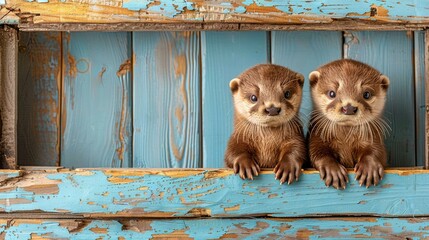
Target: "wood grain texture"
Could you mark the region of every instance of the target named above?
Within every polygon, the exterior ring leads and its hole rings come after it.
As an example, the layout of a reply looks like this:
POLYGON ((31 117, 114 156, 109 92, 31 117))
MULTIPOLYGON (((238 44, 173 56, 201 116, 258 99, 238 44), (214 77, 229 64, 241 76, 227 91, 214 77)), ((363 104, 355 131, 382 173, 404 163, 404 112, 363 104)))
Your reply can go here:
POLYGON ((134 101, 134 167, 140 167, 187 168, 200 166, 199 160, 200 156, 200 68, 199 57, 200 53, 199 38, 199 33, 195 32, 138 32, 133 34, 133 47, 135 63, 133 68, 134 84, 133 91, 134 101))
POLYGON ((234 111, 231 92, 229 88, 229 82, 242 72, 256 64, 268 62, 268 45, 269 45, 267 32, 202 32, 202 76, 203 132, 203 166, 207 168, 216 168, 224 166, 224 154, 228 140, 232 132, 233 126, 233 115, 234 111))
POLYGON ((61 125, 61 165, 67 167, 130 167, 132 162, 131 125, 131 41, 130 33, 104 33, 96 32, 78 33, 73 32, 65 35, 63 40, 64 44, 63 51, 63 73, 61 125))
MULTIPOLYGON (((144 169, 124 170, 118 169, 69 171, 61 170, 46 172, 12 171, 0 172, 0 176, 4 179, 0 187, 0 213, 35 212, 66 214, 79 214, 88 217, 159 217, 163 218, 180 217, 234 217, 257 216, 286 217, 319 216, 342 216, 347 215, 405 217, 429 216, 429 171, 412 169, 398 170, 387 170, 384 178, 379 186, 370 188, 360 187, 356 181, 351 180, 346 189, 342 191, 331 188, 326 188, 317 171, 305 171, 299 182, 289 185, 279 185, 271 170, 264 171, 253 181, 242 180, 230 170, 210 170, 200 169, 178 170, 144 169)), ((354 179, 354 173, 349 171, 349 179, 354 179)))
POLYGON ((393 167, 398 166, 404 167, 409 166, 415 166, 416 162, 415 107, 413 51, 413 34, 410 32, 371 32, 349 32, 345 34, 345 57, 361 61, 370 65, 389 77, 390 83, 387 96, 387 100, 384 113, 385 119, 387 119, 392 130, 385 140, 388 156, 388 165, 393 167))
POLYGON ((61 85, 61 33, 57 32, 20 32, 19 51, 18 86, 20 86, 18 92, 18 153, 19 157, 18 161, 19 165, 55 166, 59 165, 60 133, 60 98, 59 94, 61 85))
POLYGON ((0 168, 16 169, 17 164, 17 89, 18 73, 17 69, 18 63, 18 33, 16 29, 7 26, 0 28, 0 88, 0 141, 0 168))
POLYGON ((304 124, 307 126, 312 108, 312 103, 309 84, 308 76, 310 72, 316 69, 320 66, 334 60, 340 59, 342 56, 342 32, 336 31, 323 32, 309 31, 301 31, 297 32, 293 31, 279 31, 272 33, 272 44, 271 48, 272 54, 272 62, 276 64, 282 65, 302 74, 305 76, 300 114, 304 124))
POLYGON ((414 59, 415 93, 416 103, 415 107, 416 121, 416 162, 416 166, 424 166, 425 161, 426 138, 425 130, 426 106, 425 85, 426 87, 425 78, 425 31, 415 31, 414 34, 414 59))
POLYGON ((20 24, 59 23, 101 23, 140 22, 179 23, 193 22, 208 23, 212 22, 243 23, 262 23, 285 24, 297 23, 302 24, 314 23, 323 24, 330 24, 339 19, 349 19, 376 24, 380 23, 413 24, 429 24, 429 3, 425 1, 405 0, 398 2, 379 0, 358 1, 350 0, 345 1, 339 0, 307 1, 303 2, 299 0, 283 1, 271 1, 267 0, 259 1, 248 0, 244 1, 186 1, 158 0, 142 1, 134 0, 122 1, 114 0, 92 1, 83 1, 65 0, 60 2, 45 0, 36 2, 23 0, 8 0, 4 7, 14 9, 19 9, 20 15, 20 24))
POLYGON ((132 219, 118 220, 88 220, 82 219, 68 220, 64 219, 40 220, 23 219, 11 220, 0 220, 0 236, 6 239, 167 239, 241 239, 245 238, 256 239, 336 239, 340 238, 353 239, 361 239, 365 238, 376 239, 424 239, 429 237, 429 218, 325 218, 323 219, 191 219, 184 219, 170 220, 156 219, 136 220, 132 219))
POLYGON ((425 136, 426 141, 425 148, 425 160, 424 165, 426 169, 429 169, 429 30, 426 30, 425 33, 425 51, 424 49, 425 55, 424 61, 425 77, 425 98, 426 106, 425 125, 426 129, 425 133, 426 137, 425 136))

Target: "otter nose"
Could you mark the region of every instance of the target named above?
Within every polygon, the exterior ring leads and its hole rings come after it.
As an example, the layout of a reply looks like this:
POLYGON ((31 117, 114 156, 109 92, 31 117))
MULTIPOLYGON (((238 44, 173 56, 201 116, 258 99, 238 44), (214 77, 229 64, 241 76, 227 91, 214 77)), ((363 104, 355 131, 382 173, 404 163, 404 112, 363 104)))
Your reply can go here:
POLYGON ((265 111, 268 115, 269 116, 274 116, 279 115, 279 114, 281 110, 281 108, 273 107, 269 107, 271 108, 266 108, 265 111))
POLYGON ((352 115, 356 114, 356 113, 358 110, 358 108, 351 105, 352 104, 347 104, 347 105, 342 107, 342 110, 343 114, 348 115, 352 115))

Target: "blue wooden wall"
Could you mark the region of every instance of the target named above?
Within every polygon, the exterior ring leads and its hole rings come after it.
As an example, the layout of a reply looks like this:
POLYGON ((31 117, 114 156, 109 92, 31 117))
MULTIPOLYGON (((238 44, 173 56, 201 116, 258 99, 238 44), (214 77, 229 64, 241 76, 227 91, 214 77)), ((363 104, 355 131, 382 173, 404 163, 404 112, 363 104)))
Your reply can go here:
MULTIPOLYGON (((21 32, 19 80, 19 164, 24 165, 60 165, 69 167, 223 167, 223 156, 227 140, 232 130, 233 108, 228 84, 231 79, 254 64, 270 62, 286 66, 306 76, 318 66, 338 58, 353 58, 370 64, 392 79, 385 115, 392 129, 386 140, 390 166, 409 166, 422 165, 424 145, 424 72, 423 68, 424 50, 424 32, 395 31, 391 32, 292 31, 261 32, 128 32, 110 33, 106 32, 38 33, 21 32), (44 57, 33 57, 33 50, 44 57)), ((301 114, 305 123, 311 109, 308 82, 306 78, 301 114)))

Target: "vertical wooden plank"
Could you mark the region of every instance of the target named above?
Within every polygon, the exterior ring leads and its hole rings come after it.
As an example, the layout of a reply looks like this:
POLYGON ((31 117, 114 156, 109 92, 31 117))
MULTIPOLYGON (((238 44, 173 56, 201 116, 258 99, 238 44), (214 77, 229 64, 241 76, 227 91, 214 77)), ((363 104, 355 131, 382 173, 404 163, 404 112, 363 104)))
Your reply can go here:
POLYGON ((424 31, 415 31, 414 34, 414 59, 415 83, 416 105, 416 148, 416 166, 424 166, 425 160, 425 147, 426 143, 425 130, 425 117, 426 113, 425 92, 425 67, 424 63, 425 51, 425 36, 424 31))
POLYGON ((18 60, 18 31, 8 26, 1 26, 0 31, 0 112, 0 130, 1 134, 0 141, 0 167, 12 169, 16 168, 17 164, 17 82, 18 76, 17 72, 18 60))
POLYGON ((203 167, 208 168, 215 168, 224 167, 224 154, 228 140, 233 128, 233 105, 231 93, 229 87, 230 80, 237 76, 246 69, 256 64, 268 62, 268 45, 267 32, 202 32, 202 79, 203 83, 202 92, 203 96, 202 100, 203 104, 203 167))
POLYGON ((429 30, 425 30, 425 44, 424 53, 425 51, 424 59, 424 63, 425 69, 424 67, 425 73, 425 100, 426 106, 425 125, 426 129, 425 133, 426 137, 425 136, 426 141, 425 148, 425 160, 424 165, 426 169, 429 169, 429 30))
POLYGON ((199 167, 200 153, 200 92, 200 69, 199 56, 200 52, 199 39, 200 34, 196 32, 138 32, 133 35, 133 45, 135 62, 133 70, 134 80, 134 167, 185 167, 199 167))
POLYGON ((66 167, 130 167, 132 157, 131 142, 131 98, 130 94, 131 80, 131 54, 130 33, 118 32, 113 33, 105 32, 74 32, 65 35, 63 41, 64 45, 63 50, 63 74, 61 128, 62 133, 61 156, 61 164, 66 167))
POLYGON ((390 83, 385 110, 385 118, 389 120, 392 130, 385 141, 388 154, 388 164, 392 167, 399 167, 414 166, 416 155, 415 130, 414 70, 413 61, 413 36, 412 32, 399 31, 395 32, 373 31, 375 32, 352 32, 346 33, 345 52, 346 57, 364 62, 372 66, 390 78, 390 83))
POLYGON ((18 91, 18 145, 19 165, 36 166, 55 166, 59 165, 59 151, 60 143, 59 139, 60 127, 60 113, 59 92, 61 76, 61 32, 20 32, 19 53, 18 83, 20 87, 18 91))
MULTIPOLYGON (((331 61, 339 59, 342 57, 342 32, 336 31, 329 31, 325 32, 315 31, 280 31, 276 32, 273 32, 272 41, 272 62, 276 64, 282 65, 300 73, 305 76, 305 81, 300 113, 301 118, 306 126, 307 126, 312 107, 312 103, 308 77, 309 73, 318 67, 331 61)), ((304 127, 306 132, 307 127, 304 127)))

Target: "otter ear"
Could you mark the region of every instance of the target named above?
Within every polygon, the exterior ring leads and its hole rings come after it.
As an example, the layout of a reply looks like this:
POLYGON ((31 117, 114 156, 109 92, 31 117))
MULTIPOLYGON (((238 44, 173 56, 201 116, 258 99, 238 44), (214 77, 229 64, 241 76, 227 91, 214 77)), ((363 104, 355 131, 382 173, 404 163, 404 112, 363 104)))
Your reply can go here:
POLYGON ((296 75, 298 79, 299 85, 302 87, 304 83, 304 79, 305 79, 303 75, 299 73, 296 74, 296 75))
POLYGON ((383 75, 380 76, 380 77, 382 88, 385 90, 387 90, 389 86, 390 82, 389 78, 387 76, 383 75))
POLYGON ((321 72, 315 71, 314 71, 309 74, 310 86, 312 87, 317 83, 319 79, 321 74, 319 73, 321 72))
POLYGON ((239 78, 235 78, 231 80, 229 84, 230 88, 232 92, 233 93, 234 93, 238 90, 239 86, 240 80, 239 78))

